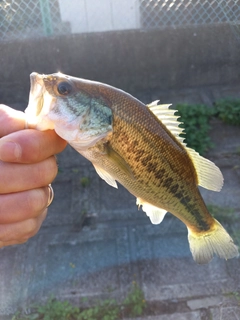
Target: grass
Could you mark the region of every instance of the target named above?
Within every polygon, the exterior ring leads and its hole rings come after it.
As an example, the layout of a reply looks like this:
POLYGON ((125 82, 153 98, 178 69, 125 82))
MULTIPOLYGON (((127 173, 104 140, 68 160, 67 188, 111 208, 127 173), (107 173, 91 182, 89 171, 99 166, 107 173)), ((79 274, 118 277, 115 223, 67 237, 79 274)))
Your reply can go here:
POLYGON ((222 223, 231 224, 237 221, 237 216, 236 218, 235 212, 233 208, 226 207, 222 207, 215 205, 208 205, 207 207, 212 216, 214 216, 216 219, 221 221, 222 223))
POLYGON ((184 123, 179 126, 184 128, 184 134, 182 136, 189 147, 192 148, 202 155, 206 153, 210 149, 214 146, 209 136, 210 126, 210 121, 213 117, 217 117, 227 124, 240 126, 240 99, 226 98, 227 99, 222 99, 215 102, 212 107, 202 104, 177 104, 176 108, 178 112, 176 114, 180 116, 179 122, 180 121, 184 123))
POLYGON ((131 289, 129 293, 125 299, 123 303, 124 309, 125 309, 125 313, 133 317, 139 316, 142 315, 145 307, 145 300, 143 291, 139 288, 138 284, 134 281, 133 280, 131 289))
POLYGON ((90 178, 88 177, 83 177, 80 179, 80 183, 83 188, 85 188, 89 186, 90 184, 90 178))
POLYGON ((217 117, 218 117, 223 121, 227 123, 232 125, 236 125, 240 126, 240 100, 238 99, 228 98, 226 99, 222 99, 218 101, 215 102, 214 106, 216 113, 217 117))
POLYGON ((232 237, 234 241, 237 245, 240 245, 240 229, 236 226, 240 225, 240 217, 237 216, 234 209, 233 208, 225 207, 221 207, 214 205, 208 205, 207 207, 212 216, 218 220, 222 223, 235 227, 233 228, 232 237))
POLYGON ((176 108, 178 112, 176 114, 180 116, 179 122, 180 120, 184 123, 179 127, 183 127, 185 134, 181 136, 186 139, 185 141, 190 148, 192 148, 200 154, 206 153, 209 149, 213 147, 213 144, 209 136, 210 124, 209 125, 210 119, 214 113, 213 109, 203 105, 196 104, 192 105, 186 104, 177 104, 176 108))
POLYGON ((26 315, 19 311, 13 316, 12 320, 113 320, 122 319, 122 314, 125 317, 135 317, 140 316, 143 314, 145 307, 145 301, 143 292, 135 281, 133 281, 131 288, 128 294, 120 306, 115 299, 108 299, 103 301, 99 301, 95 306, 83 309, 81 309, 72 305, 67 301, 60 301, 51 296, 48 300, 45 305, 34 305, 30 308, 31 312, 30 314, 26 315))
POLYGON ((235 292, 230 292, 225 294, 225 296, 227 296, 231 298, 236 300, 238 303, 239 306, 240 304, 240 292, 238 291, 233 291, 235 292))

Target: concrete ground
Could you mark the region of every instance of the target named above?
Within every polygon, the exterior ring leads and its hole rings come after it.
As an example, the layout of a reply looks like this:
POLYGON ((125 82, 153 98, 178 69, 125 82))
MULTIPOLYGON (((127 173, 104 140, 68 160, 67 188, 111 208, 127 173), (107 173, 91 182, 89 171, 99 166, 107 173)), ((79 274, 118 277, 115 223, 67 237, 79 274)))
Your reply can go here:
MULTIPOLYGON (((20 308, 27 309, 31 303, 44 301, 52 294, 61 299, 67 299, 79 305, 83 304, 83 297, 87 297, 91 301, 98 298, 114 298, 122 300, 134 280, 140 285, 150 306, 150 315, 134 320, 240 320, 240 295, 236 294, 240 289, 240 259, 225 261, 216 258, 207 265, 198 265, 193 261, 189 250, 186 226, 169 213, 159 226, 153 226, 143 212, 138 210, 135 204, 135 199, 121 185, 117 191, 101 180, 90 163, 68 146, 65 151, 58 156, 59 166, 59 173, 53 185, 55 192, 55 199, 49 210, 48 216, 38 235, 23 245, 4 248, 0 250, 0 320, 11 319, 10 315, 20 308)), ((222 170, 225 180, 223 190, 219 193, 202 190, 205 201, 210 204, 233 209, 237 215, 240 214, 240 128, 226 125, 218 121, 213 121, 211 135, 216 147, 208 155, 222 170)), ((239 85, 229 87, 213 87, 164 92, 139 94, 139 98, 147 103, 160 98, 162 103, 177 102, 209 103, 221 97, 232 96, 240 97, 239 85)), ((240 230, 239 226, 224 224, 231 234, 240 230)))

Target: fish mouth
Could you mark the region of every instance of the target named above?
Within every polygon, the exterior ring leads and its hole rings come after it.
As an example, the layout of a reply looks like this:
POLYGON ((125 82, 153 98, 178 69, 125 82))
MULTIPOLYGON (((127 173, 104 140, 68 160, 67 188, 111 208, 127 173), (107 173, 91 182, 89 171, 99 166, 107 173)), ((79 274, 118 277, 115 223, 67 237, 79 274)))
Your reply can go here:
POLYGON ((37 129, 42 130, 52 129, 54 124, 50 124, 49 119, 47 119, 47 115, 49 111, 52 100, 52 97, 48 93, 45 87, 44 80, 45 75, 41 75, 35 72, 30 74, 30 85, 29 102, 27 107, 25 111, 26 116, 27 128, 37 129))
POLYGON ((30 76, 30 89, 29 102, 28 107, 31 107, 32 114, 34 111, 34 115, 37 116, 39 115, 42 109, 43 105, 43 96, 44 92, 43 87, 44 89, 43 77, 37 73, 36 72, 32 72, 30 76))

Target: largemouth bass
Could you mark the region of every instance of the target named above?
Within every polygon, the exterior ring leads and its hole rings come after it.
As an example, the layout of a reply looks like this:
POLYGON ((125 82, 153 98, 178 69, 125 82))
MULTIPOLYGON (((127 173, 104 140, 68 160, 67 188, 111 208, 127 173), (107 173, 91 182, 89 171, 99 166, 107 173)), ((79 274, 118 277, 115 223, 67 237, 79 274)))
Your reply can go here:
POLYGON ((32 73, 30 77, 31 87, 28 106, 26 110, 29 127, 41 130, 53 129, 75 149, 92 163, 100 177, 113 187, 117 187, 117 181, 136 197, 137 205, 142 207, 153 224, 159 224, 167 212, 171 213, 182 221, 187 226, 189 243, 193 258, 196 262, 201 264, 209 262, 215 254, 221 258, 228 259, 238 256, 238 249, 229 235, 219 222, 210 215, 198 189, 198 185, 211 190, 220 191, 223 184, 223 177, 218 167, 213 163, 186 146, 180 136, 182 132, 174 110, 169 109, 169 105, 159 105, 156 101, 147 106, 126 92, 102 83, 87 80, 73 77, 59 73, 47 75, 32 73))

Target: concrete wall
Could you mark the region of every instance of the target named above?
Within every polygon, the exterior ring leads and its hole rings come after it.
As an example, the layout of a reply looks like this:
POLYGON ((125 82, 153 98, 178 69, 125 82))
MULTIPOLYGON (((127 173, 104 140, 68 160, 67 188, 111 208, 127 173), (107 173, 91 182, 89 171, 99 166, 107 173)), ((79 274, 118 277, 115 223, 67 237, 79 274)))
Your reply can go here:
POLYGON ((30 40, 8 43, 1 43, 0 48, 0 103, 27 103, 29 90, 29 74, 33 71, 41 73, 52 73, 58 71, 75 76, 101 81, 118 87, 138 96, 140 92, 152 90, 159 92, 167 90, 214 85, 229 85, 239 83, 240 63, 240 39, 233 29, 233 26, 223 24, 218 25, 149 31, 134 30, 129 31, 82 34, 67 36, 61 36, 57 38, 42 38, 34 41, 30 40))

